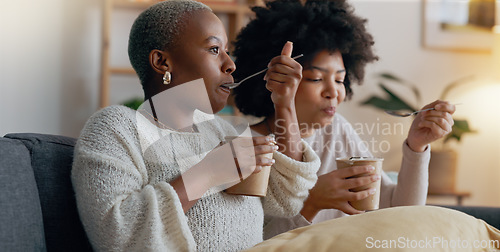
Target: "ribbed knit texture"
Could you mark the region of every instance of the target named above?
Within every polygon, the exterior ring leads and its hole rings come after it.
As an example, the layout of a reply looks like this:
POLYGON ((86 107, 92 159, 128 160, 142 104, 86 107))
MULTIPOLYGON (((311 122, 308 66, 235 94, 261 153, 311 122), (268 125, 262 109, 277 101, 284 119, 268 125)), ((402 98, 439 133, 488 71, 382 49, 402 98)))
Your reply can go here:
POLYGON ((304 163, 292 160, 280 153, 275 153, 276 164, 272 168, 269 187, 268 197, 264 198, 229 195, 223 192, 207 193, 185 214, 175 190, 168 183, 198 162, 212 149, 220 144, 224 136, 238 134, 233 128, 222 120, 205 115, 199 115, 198 133, 184 133, 158 129, 145 118, 124 106, 111 106, 100 111, 93 115, 86 124, 76 145, 72 176, 79 211, 84 227, 93 246, 96 251, 238 251, 252 246, 262 241, 264 209, 268 215, 287 216, 294 216, 301 210, 303 200, 316 181, 319 164, 319 158, 305 142, 303 143, 306 150, 304 163))

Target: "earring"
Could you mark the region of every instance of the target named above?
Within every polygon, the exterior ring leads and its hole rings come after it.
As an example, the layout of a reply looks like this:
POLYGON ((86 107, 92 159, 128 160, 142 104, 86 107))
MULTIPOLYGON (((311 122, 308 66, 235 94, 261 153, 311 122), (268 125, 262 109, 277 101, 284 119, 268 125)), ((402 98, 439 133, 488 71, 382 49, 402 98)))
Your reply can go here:
POLYGON ((166 71, 163 77, 163 84, 166 85, 170 84, 171 80, 171 73, 167 71, 166 71))

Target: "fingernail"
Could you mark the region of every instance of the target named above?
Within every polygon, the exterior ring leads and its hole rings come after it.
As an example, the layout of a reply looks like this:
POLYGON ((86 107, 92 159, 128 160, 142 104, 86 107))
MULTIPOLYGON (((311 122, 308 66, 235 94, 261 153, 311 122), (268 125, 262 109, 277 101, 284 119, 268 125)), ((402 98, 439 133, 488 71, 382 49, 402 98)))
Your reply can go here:
POLYGON ((376 169, 375 168, 374 166, 368 166, 368 171, 372 171, 376 169))
POLYGON ((373 177, 374 181, 378 181, 381 177, 380 175, 374 175, 373 177))
POLYGON ((273 148, 272 149, 275 151, 279 149, 280 148, 276 145, 275 145, 271 147, 273 148))
POLYGON ((271 159, 270 163, 273 164, 276 162, 275 159, 271 159))
POLYGON ((266 138, 268 142, 276 144, 276 142, 274 134, 270 134, 272 135, 267 136, 267 138, 266 138))
POLYGON ((372 188, 369 190, 369 194, 371 195, 375 194, 376 190, 377 189, 372 188))

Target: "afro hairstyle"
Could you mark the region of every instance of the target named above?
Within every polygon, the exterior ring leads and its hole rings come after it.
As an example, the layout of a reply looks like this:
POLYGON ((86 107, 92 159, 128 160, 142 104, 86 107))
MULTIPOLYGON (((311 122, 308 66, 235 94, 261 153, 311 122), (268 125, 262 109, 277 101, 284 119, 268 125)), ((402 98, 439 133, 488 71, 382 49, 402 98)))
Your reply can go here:
MULTIPOLYGON (((348 99, 352 96, 351 83, 363 84, 366 63, 378 60, 372 49, 374 43, 372 35, 368 33, 365 27, 366 19, 361 18, 354 14, 354 9, 344 0, 310 0, 304 3, 299 0, 275 0, 266 2, 265 7, 252 7, 255 17, 239 33, 234 44, 235 48, 233 53, 238 70, 233 73, 235 80, 239 80, 266 67, 270 59, 280 54, 283 46, 288 41, 293 41, 293 55, 304 54, 303 58, 296 60, 303 65, 310 63, 318 52, 325 50, 332 52, 339 51, 342 55, 347 74, 344 83, 348 99)), ((261 76, 257 76, 245 82, 233 91, 236 106, 244 114, 259 117, 267 117, 274 114, 274 108, 270 95, 261 76)))

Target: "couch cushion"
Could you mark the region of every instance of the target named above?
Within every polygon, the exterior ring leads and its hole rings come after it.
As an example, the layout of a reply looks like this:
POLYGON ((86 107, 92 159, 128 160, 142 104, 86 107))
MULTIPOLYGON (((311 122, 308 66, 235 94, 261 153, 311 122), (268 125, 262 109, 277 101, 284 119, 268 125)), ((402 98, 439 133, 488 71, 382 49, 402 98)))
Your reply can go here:
POLYGON ((4 137, 21 140, 31 153, 31 162, 38 188, 43 216, 46 244, 48 251, 91 251, 91 247, 84 231, 77 211, 75 198, 70 176, 73 156, 73 150, 77 139, 61 136, 41 134, 24 133, 22 134, 9 134, 4 137))
POLYGON ((20 141, 4 138, 0 138, 0 207, 1 211, 0 218, 0 251, 46 251, 41 208, 34 175, 30 163, 30 154, 27 148, 20 141))

